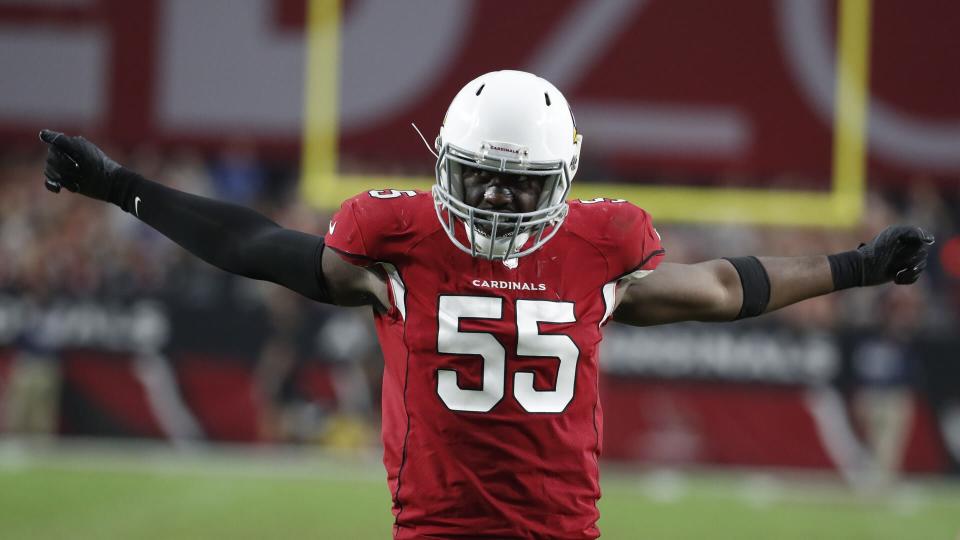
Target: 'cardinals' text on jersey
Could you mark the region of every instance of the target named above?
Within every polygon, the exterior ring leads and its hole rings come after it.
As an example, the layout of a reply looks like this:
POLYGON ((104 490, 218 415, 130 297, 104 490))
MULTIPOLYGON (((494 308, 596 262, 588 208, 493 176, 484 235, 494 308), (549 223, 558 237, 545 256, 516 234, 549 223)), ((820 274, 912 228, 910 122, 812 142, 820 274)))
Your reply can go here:
POLYGON ((596 500, 600 497, 598 463, 602 437, 602 415, 598 393, 598 351, 602 327, 612 314, 616 281, 637 269, 654 269, 664 254, 647 212, 625 201, 596 200, 570 203, 570 212, 555 237, 537 251, 510 264, 470 256, 454 246, 438 222, 430 193, 379 189, 346 201, 331 222, 325 243, 355 265, 380 265, 388 278, 392 307, 375 318, 385 361, 383 388, 383 429, 384 459, 393 500, 395 538, 470 536, 506 538, 523 537, 583 539, 598 537, 596 500))

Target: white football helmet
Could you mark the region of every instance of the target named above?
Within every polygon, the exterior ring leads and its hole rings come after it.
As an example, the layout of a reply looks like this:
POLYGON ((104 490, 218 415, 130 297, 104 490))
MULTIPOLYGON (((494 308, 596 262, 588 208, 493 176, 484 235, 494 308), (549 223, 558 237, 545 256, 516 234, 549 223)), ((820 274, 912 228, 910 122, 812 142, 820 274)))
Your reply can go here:
POLYGON ((518 258, 537 250, 555 235, 566 215, 568 208, 565 201, 578 166, 582 137, 577 131, 574 119, 566 99, 551 83, 530 73, 515 71, 497 71, 482 75, 469 83, 455 96, 448 110, 435 143, 438 154, 435 185, 432 190, 437 216, 454 245, 473 256, 504 260, 518 258), (513 174, 546 176, 536 211, 516 213, 477 209, 465 203, 462 170, 463 165, 513 174), (457 221, 464 224, 467 240, 466 244, 456 237, 457 221))

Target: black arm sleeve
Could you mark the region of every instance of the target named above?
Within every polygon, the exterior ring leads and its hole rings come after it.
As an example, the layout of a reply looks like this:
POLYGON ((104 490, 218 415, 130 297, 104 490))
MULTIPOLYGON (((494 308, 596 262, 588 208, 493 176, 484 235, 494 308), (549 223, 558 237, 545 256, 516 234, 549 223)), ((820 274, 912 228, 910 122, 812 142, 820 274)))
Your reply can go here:
POLYGON ((273 282, 320 302, 330 302, 322 272, 321 259, 324 243, 322 237, 286 229, 251 209, 181 192, 151 181, 122 167, 117 173, 110 195, 111 201, 149 225, 201 259, 228 272, 255 279, 273 282))

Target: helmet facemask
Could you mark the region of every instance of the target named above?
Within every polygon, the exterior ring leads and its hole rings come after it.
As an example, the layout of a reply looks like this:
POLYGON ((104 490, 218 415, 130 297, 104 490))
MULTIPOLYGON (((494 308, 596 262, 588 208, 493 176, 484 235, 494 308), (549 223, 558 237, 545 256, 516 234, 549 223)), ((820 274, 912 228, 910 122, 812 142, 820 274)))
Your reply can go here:
POLYGON ((526 154, 522 148, 508 143, 485 142, 477 154, 450 144, 441 145, 436 167, 437 184, 432 189, 438 218, 454 245, 473 256, 497 260, 506 260, 522 257, 538 249, 555 235, 568 210, 566 202, 572 176, 568 167, 563 161, 543 162, 530 162, 525 159, 526 154), (529 212, 508 212, 479 209, 466 204, 462 173, 464 166, 511 174, 543 177, 543 184, 536 210, 529 212), (466 244, 456 237, 457 222, 462 223, 467 237, 466 244))

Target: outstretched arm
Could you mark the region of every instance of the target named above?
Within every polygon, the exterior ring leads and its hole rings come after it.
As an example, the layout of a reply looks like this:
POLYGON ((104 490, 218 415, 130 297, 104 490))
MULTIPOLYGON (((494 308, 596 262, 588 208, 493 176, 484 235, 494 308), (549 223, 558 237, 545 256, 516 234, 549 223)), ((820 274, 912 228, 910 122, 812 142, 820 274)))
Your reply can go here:
POLYGON ((82 137, 69 137, 59 133, 43 130, 40 138, 49 145, 45 175, 47 189, 57 193, 63 187, 93 198, 111 202, 135 216, 203 260, 226 271, 246 277, 274 282, 318 301, 348 305, 371 304, 377 299, 366 290, 376 282, 376 277, 366 270, 350 265, 332 253, 325 253, 322 237, 284 228, 251 209, 178 191, 149 180, 119 165, 82 137))
POLYGON ((852 251, 829 256, 737 258, 712 260, 696 264, 663 264, 656 270, 642 278, 625 280, 617 290, 620 302, 613 319, 628 324, 643 326, 691 320, 706 321, 728 321, 769 312, 806 299, 849 287, 877 285, 891 281, 901 284, 915 283, 926 266, 927 247, 934 242, 933 236, 917 227, 897 226, 886 229, 870 243, 852 251))

